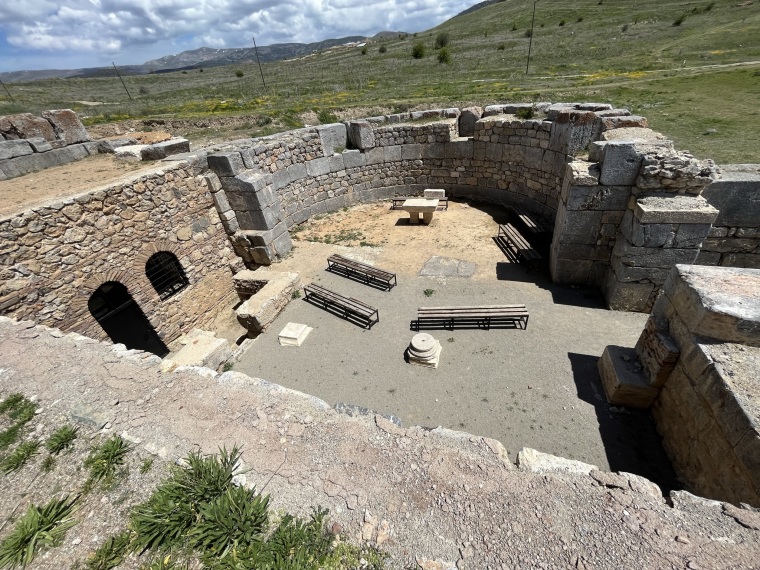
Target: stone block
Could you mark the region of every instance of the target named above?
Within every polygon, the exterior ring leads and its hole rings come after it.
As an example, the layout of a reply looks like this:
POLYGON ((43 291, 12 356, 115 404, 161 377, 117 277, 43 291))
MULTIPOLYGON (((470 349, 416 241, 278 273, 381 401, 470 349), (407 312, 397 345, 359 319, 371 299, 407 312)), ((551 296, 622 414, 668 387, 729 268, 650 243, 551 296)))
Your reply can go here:
POLYGON ((673 195, 668 197, 652 196, 637 199, 634 214, 639 221, 647 224, 658 223, 681 224, 714 224, 719 212, 713 207, 701 196, 673 195))
POLYGON ((357 150, 347 150, 342 153, 343 155, 343 161, 346 169, 355 168, 362 168, 366 165, 365 154, 357 150))
POLYGON ((264 331, 292 299, 293 292, 300 287, 300 278, 298 273, 274 272, 258 270, 257 273, 262 273, 261 278, 267 281, 264 287, 237 308, 236 315, 238 320, 242 326, 248 330, 250 335, 255 335, 264 331))
POLYGON ((602 212, 593 210, 575 211, 571 211, 561 208, 558 212, 555 230, 555 234, 560 236, 562 243, 573 243, 595 245, 599 238, 601 223, 602 212))
POLYGON ((314 177, 328 174, 330 171, 330 163, 328 158, 320 158, 312 160, 305 163, 305 165, 308 176, 314 177))
POLYGON ((609 186, 632 186, 636 181, 642 161, 642 156, 636 148, 634 141, 608 141, 601 149, 601 168, 600 183, 609 186))
POLYGON ((375 135, 370 123, 366 121, 351 121, 348 125, 348 140, 352 148, 363 150, 375 147, 375 135))
POLYGON ((422 160, 422 145, 418 144, 406 144, 401 147, 401 160, 422 160))
POLYGON ((633 267, 656 268, 663 268, 668 269, 677 264, 692 264, 696 259, 699 251, 695 249, 687 249, 652 247, 640 247, 632 245, 626 240, 617 239, 612 255, 619 257, 622 264, 633 267))
POLYGON ((373 165, 382 164, 385 162, 385 153, 383 147, 376 147, 368 150, 365 154, 366 165, 369 166, 373 165))
POLYGON ((622 234, 630 244, 637 247, 658 248, 662 248, 667 244, 672 245, 675 238, 675 234, 672 224, 642 224, 632 215, 629 216, 630 209, 624 217, 624 223, 622 223, 620 228, 622 234), (625 223, 630 220, 631 223, 625 223))
POLYGON ((617 280, 623 283, 627 283, 647 281, 658 284, 662 284, 666 281, 669 274, 670 268, 641 267, 624 265, 619 257, 611 255, 610 264, 615 273, 617 280))
POLYGON ((591 471, 598 470, 597 466, 540 452, 534 449, 524 447, 517 453, 517 464, 520 470, 539 474, 560 473, 582 475, 588 475, 591 471))
POLYGON ((217 153, 208 155, 208 162, 209 168, 221 177, 234 177, 247 169, 239 152, 227 152, 225 153, 217 153))
POLYGON ((692 334, 728 342, 735 342, 760 347, 760 270, 739 268, 677 265, 673 268, 666 284, 666 293, 678 314, 692 334))
POLYGON ((655 284, 651 283, 627 282, 621 282, 617 277, 613 269, 611 267, 606 274, 604 285, 604 289, 605 299, 609 308, 613 310, 636 312, 648 312, 653 301, 652 296, 655 289, 655 284))
POLYGON ((278 257, 282 257, 289 253, 292 249, 293 245, 290 235, 287 231, 279 235, 273 240, 272 245, 278 257))
POLYGON ((41 137, 48 141, 52 141, 56 139, 55 133, 52 125, 45 119, 36 117, 30 113, 8 116, 7 117, 11 124, 13 129, 20 139, 28 139, 37 137, 41 137))
POLYGON ((342 154, 334 154, 328 158, 330 168, 330 172, 333 173, 339 172, 345 169, 344 159, 342 154))
POLYGON ((384 147, 383 146, 384 160, 385 163, 397 162, 401 161, 401 145, 393 145, 384 147))
POLYGON ((601 125, 601 130, 605 131, 613 129, 635 127, 648 128, 648 122, 645 117, 632 115, 626 115, 628 116, 600 117, 601 125))
POLYGON ((44 111, 42 115, 52 126, 56 138, 65 141, 66 144, 73 144, 86 142, 91 139, 84 126, 75 112, 69 109, 44 111))
POLYGON ((425 189, 423 192, 423 197, 427 199, 441 199, 446 197, 446 193, 445 189, 425 189))
POLYGON ((558 255, 553 255, 550 262, 550 271, 553 283, 569 285, 572 284, 583 285, 587 284, 593 264, 592 260, 560 257, 558 256, 565 254, 562 247, 558 255))
POLYGON ((464 141, 454 141, 448 144, 446 144, 444 150, 445 158, 462 159, 473 159, 473 140, 466 140, 464 141))
POLYGON ((423 159, 441 159, 445 157, 445 148, 447 145, 443 143, 434 143, 430 144, 426 144, 422 145, 422 155, 423 159))
POLYGON ((716 226, 744 227, 760 227, 760 169, 746 170, 737 165, 722 166, 720 177, 703 190, 702 195, 710 205, 720 211, 715 221, 716 226))
POLYGON ((647 375, 650 385, 659 388, 663 385, 673 370, 680 355, 680 349, 672 337, 659 327, 655 317, 650 316, 640 337, 635 348, 636 353, 647 375))
POLYGON ((152 144, 141 150, 141 160, 161 160, 173 155, 190 152, 190 143, 187 139, 181 138, 174 138, 158 143, 152 144))
POLYGON ((598 165, 583 161, 575 161, 567 164, 565 172, 565 177, 563 184, 578 186, 595 186, 599 184, 599 176, 598 165))
POLYGON ((675 234, 675 238, 673 242, 673 247, 680 248, 699 248, 709 233, 711 226, 710 224, 680 224, 675 234))
POLYGON ((342 123, 334 123, 325 125, 317 126, 316 129, 322 144, 324 156, 330 156, 345 149, 348 145, 347 126, 342 123))
POLYGON ((643 409, 649 408, 659 394, 659 390, 649 385, 642 366, 637 357, 635 350, 630 348, 610 345, 605 348, 603 354, 598 363, 598 369, 607 400, 610 404, 643 409))
POLYGON ((751 254, 745 253, 727 253, 722 256, 721 265, 724 266, 746 268, 760 269, 760 253, 751 254))
POLYGON ((480 107, 469 107, 462 110, 458 120, 458 135, 461 137, 473 137, 475 129, 475 124, 482 116, 484 110, 480 107))
POLYGON ((194 329, 179 339, 180 349, 170 355, 170 359, 176 366, 199 366, 218 370, 229 360, 233 359, 233 346, 225 339, 216 337, 214 333, 198 329, 194 329))
POLYGON ((40 153, 49 151, 54 149, 50 142, 41 137, 36 137, 31 139, 27 139, 27 141, 32 148, 34 152, 40 153))
MULTIPOLYGON (((717 266, 721 264, 722 253, 718 252, 714 252, 701 250, 700 251, 694 264, 700 265, 717 266)), ((738 266, 733 264, 730 266, 738 266)))
POLYGON ((250 219, 252 226, 250 229, 263 230, 273 229, 277 224, 283 221, 283 217, 281 209, 278 204, 274 204, 268 207, 265 207, 260 210, 250 210, 245 213, 250 219))
POLYGON ((562 193, 561 197, 568 210, 599 210, 606 211, 615 210, 622 211, 626 209, 628 201, 631 195, 630 187, 620 186, 587 186, 563 185, 562 193))
POLYGON ((218 213, 221 214, 230 211, 232 208, 226 196, 225 192, 217 192, 212 194, 212 198, 218 213))
POLYGON ((0 160, 6 160, 26 155, 32 154, 34 151, 27 140, 7 140, 3 141, 0 141, 0 160))

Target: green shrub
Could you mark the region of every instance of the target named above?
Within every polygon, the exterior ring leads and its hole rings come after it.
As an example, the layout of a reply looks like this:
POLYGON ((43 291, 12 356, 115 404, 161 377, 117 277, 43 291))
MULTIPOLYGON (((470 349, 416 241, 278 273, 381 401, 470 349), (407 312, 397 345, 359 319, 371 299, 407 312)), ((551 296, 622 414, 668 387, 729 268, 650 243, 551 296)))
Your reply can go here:
POLYGON ((133 448, 119 436, 114 435, 99 446, 93 449, 85 461, 85 466, 89 469, 90 473, 89 482, 92 483, 100 481, 109 482, 115 477, 117 468, 123 464, 127 453, 133 448))
POLYGON ((503 51, 507 48, 506 47, 504 43, 502 43, 498 45, 497 48, 498 51, 503 51))
POLYGON ((445 32, 441 32, 436 36, 435 43, 435 49, 439 49, 444 48, 448 46, 450 42, 450 37, 449 33, 445 32))
POLYGON ((87 570, 111 570, 123 562, 129 551, 132 536, 131 531, 127 530, 110 537, 87 559, 86 566, 87 570))
POLYGON ((29 505, 27 511, 18 521, 11 532, 0 544, 0 568, 13 568, 30 564, 38 552, 44 548, 54 547, 60 544, 67 530, 76 524, 76 520, 72 517, 79 495, 70 500, 69 495, 59 499, 53 499, 43 506, 29 505))
POLYGON ((363 46, 361 50, 361 54, 364 55, 366 55, 368 51, 368 50, 367 46, 363 46))
POLYGON ((517 110, 516 115, 519 118, 525 120, 533 118, 535 114, 535 110, 532 106, 527 108, 521 108, 517 110))
POLYGON ((564 26, 566 22, 565 19, 562 19, 559 23, 559 25, 560 27, 564 26))
POLYGON ((63 451, 70 449, 78 434, 78 429, 69 425, 64 425, 53 433, 49 438, 46 444, 46 447, 49 452, 54 455, 58 455, 63 451))
POLYGON ((338 122, 338 117, 333 113, 325 109, 323 109, 318 112, 318 118, 321 124, 329 124, 338 122))
POLYGON ((629 28, 629 24, 624 24, 621 29, 621 30, 624 34, 629 28))
POLYGON ((412 48, 412 57, 415 59, 422 59, 425 55, 425 47, 423 42, 419 41, 415 42, 412 48))
POLYGON ((452 58, 448 48, 444 47, 438 51, 437 59, 439 63, 446 64, 452 64, 452 58))
POLYGON ((385 45, 381 45, 378 50, 380 54, 383 54, 387 52, 387 49, 385 45))
POLYGON ((517 23, 513 23, 511 30, 513 31, 517 31, 518 29, 517 25, 515 24, 517 23))
POLYGON ((239 78, 241 78, 244 76, 244 72, 241 70, 239 69, 235 71, 235 76, 239 78))

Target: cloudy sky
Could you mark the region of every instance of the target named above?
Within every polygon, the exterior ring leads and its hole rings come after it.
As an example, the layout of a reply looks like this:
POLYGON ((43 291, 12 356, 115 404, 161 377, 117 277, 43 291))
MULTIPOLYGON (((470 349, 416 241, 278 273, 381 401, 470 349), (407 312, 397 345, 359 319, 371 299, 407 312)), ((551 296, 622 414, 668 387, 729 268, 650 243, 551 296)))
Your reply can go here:
POLYGON ((148 60, 200 47, 250 47, 253 34, 259 46, 287 42, 305 43, 352 35, 371 35, 384 30, 415 32, 433 27, 480 0, 137 0, 0 0, 0 71, 55 68, 62 69, 110 65, 113 60, 118 64, 141 64, 148 60))

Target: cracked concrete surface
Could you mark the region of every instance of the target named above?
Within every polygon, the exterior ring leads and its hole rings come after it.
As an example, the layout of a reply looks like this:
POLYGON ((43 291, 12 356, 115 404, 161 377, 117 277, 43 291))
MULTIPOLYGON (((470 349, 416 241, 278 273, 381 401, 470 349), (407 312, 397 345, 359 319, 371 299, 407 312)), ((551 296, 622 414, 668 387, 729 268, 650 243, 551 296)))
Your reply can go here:
POLYGON ((272 507, 305 514, 318 505, 330 508, 330 519, 340 524, 348 538, 378 544, 391 555, 390 567, 402 567, 413 562, 424 568, 757 568, 760 555, 760 513, 676 492, 669 505, 653 484, 637 476, 593 471, 589 474, 535 473, 518 470, 510 461, 502 445, 494 440, 444 429, 402 428, 380 416, 346 416, 313 397, 231 371, 220 376, 208 369, 180 368, 166 374, 158 357, 47 328, 0 318, 0 398, 16 391, 39 397, 43 415, 51 406, 97 423, 100 428, 141 438, 144 449, 174 460, 196 447, 210 454, 222 446, 243 445, 247 483, 272 494, 272 507))

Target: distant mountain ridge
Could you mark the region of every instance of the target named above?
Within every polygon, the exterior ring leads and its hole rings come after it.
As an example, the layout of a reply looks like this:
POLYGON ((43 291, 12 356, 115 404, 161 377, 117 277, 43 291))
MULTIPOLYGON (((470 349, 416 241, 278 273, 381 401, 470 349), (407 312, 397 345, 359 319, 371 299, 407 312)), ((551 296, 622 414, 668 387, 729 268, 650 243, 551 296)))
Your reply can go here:
MULTIPOLYGON (((219 49, 202 47, 197 49, 185 51, 175 55, 170 55, 148 61, 141 65, 131 65, 119 66, 119 71, 124 75, 137 75, 203 67, 209 67, 256 62, 255 48, 231 48, 219 49)), ((268 62, 299 57, 338 46, 367 40, 365 36, 349 36, 346 37, 305 44, 301 43, 284 43, 258 47, 259 59, 263 62, 268 62)), ((115 74, 112 66, 63 70, 51 70, 17 71, 0 73, 0 80, 5 82, 30 81, 54 78, 87 77, 109 76, 115 74)), ((402 32, 381 32, 374 37, 384 37, 389 34, 396 34, 402 32)))

